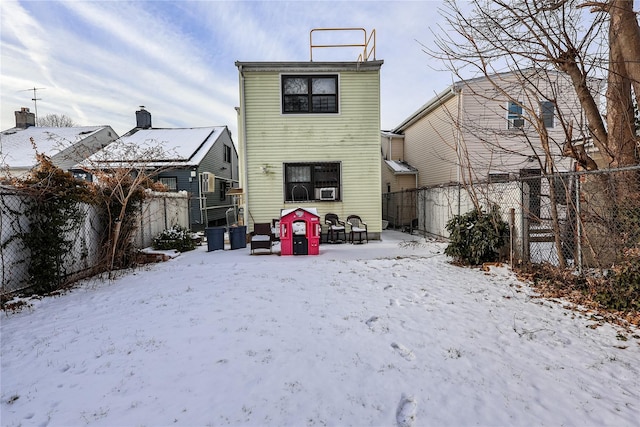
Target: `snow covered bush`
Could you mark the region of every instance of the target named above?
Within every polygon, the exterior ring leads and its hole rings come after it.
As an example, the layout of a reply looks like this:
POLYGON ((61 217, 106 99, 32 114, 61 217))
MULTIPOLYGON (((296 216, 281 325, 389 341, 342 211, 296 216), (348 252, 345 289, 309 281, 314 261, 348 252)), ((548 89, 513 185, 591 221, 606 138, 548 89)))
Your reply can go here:
POLYGON ((171 228, 165 230, 153 239, 153 249, 166 250, 174 249, 180 252, 186 252, 195 249, 196 243, 192 238, 192 234, 189 230, 178 225, 176 225, 171 228))
POLYGON ((450 242, 445 250, 445 254, 452 257, 458 262, 469 265, 479 265, 485 262, 496 262, 499 258, 500 251, 506 242, 505 238, 509 225, 501 219, 498 205, 493 205, 490 212, 486 213, 477 209, 462 215, 456 215, 447 223, 446 228, 450 235, 450 242))

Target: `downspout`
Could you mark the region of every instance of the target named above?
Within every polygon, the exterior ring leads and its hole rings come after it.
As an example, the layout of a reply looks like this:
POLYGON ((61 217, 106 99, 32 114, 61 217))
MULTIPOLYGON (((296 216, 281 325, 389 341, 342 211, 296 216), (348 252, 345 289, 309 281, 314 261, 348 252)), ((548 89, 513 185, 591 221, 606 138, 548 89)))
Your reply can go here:
POLYGON ((461 98, 460 96, 461 88, 456 88, 454 84, 451 89, 457 98, 456 101, 456 127, 455 125, 456 133, 456 141, 457 169, 456 174, 457 172, 458 199, 458 204, 457 215, 460 216, 461 214, 461 180, 462 174, 461 167, 462 169, 461 155, 460 126, 459 122, 461 115, 461 98))
POLYGON ((240 109, 240 113, 242 117, 242 128, 241 143, 242 147, 244 168, 243 172, 244 180, 244 200, 243 223, 248 226, 249 195, 248 188, 248 171, 247 158, 246 131, 246 111, 245 88, 245 80, 242 65, 239 65, 240 79, 240 98, 241 102, 240 109))

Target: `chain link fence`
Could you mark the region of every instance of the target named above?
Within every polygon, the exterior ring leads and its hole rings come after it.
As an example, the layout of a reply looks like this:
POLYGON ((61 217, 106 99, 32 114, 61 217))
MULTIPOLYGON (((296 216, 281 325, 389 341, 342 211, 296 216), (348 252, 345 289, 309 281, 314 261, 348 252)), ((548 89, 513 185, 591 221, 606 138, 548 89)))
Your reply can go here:
MULTIPOLYGON (((0 274, 0 295, 7 296, 32 287, 32 278, 29 272, 31 259, 31 254, 24 240, 25 236, 32 231, 28 213, 34 200, 12 187, 0 187, 0 260, 2 267, 0 274)), ((104 260, 102 249, 106 225, 101 219, 98 207, 80 202, 78 206, 82 220, 79 226, 67 230, 64 237, 65 242, 70 242, 69 248, 56 263, 59 267, 58 276, 66 283, 100 272, 104 260)), ((153 238, 163 230, 178 225, 189 228, 188 197, 187 193, 149 193, 140 208, 138 226, 134 240, 136 247, 143 248, 151 245, 153 238)))
MULTIPOLYGON (((2 264, 2 270, 0 274, 0 291, 2 295, 6 295, 29 288, 31 284, 31 277, 29 271, 31 255, 27 246, 24 241, 24 237, 31 232, 31 225, 27 214, 33 201, 30 197, 8 187, 0 189, 0 260, 2 264)), ((70 242, 69 250, 65 251, 57 263, 59 267, 59 276, 66 282, 70 282, 78 278, 91 274, 101 258, 100 247, 101 238, 104 228, 101 222, 96 208, 88 204, 79 204, 78 207, 83 220, 80 225, 67 231, 64 240, 70 242)))
POLYGON ((446 224, 452 218, 472 210, 476 204, 486 210, 495 203, 500 207, 503 218, 509 225, 509 257, 513 263, 551 264, 560 267, 573 267, 580 271, 584 268, 607 268, 623 259, 626 250, 640 246, 640 166, 631 168, 585 172, 570 172, 544 176, 528 176, 516 179, 505 179, 501 182, 476 184, 467 188, 460 185, 443 186, 383 194, 383 219, 389 222, 390 227, 432 236, 447 237, 446 224))

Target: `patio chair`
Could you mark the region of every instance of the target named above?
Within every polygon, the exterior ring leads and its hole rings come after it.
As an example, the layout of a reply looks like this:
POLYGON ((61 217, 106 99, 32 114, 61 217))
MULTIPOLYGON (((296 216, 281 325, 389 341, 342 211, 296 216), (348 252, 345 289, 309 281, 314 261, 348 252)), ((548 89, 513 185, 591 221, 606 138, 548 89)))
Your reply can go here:
POLYGON ((270 254, 272 251, 272 246, 274 239, 274 237, 270 223, 254 223, 254 230, 251 234, 251 238, 250 243, 251 253, 253 254, 256 249, 268 249, 270 254))
POLYGON ((358 239, 358 243, 364 243, 362 238, 364 232, 365 239, 368 243, 368 235, 367 224, 357 215, 350 215, 347 219, 347 224, 349 224, 350 228, 349 238, 351 243, 355 243, 355 238, 357 233, 358 239))
POLYGON ((328 239, 327 239, 329 243, 335 243, 342 240, 340 238, 340 233, 342 233, 345 241, 346 241, 346 227, 345 222, 340 220, 337 214, 331 213, 327 213, 325 216, 325 224, 328 225, 328 239))

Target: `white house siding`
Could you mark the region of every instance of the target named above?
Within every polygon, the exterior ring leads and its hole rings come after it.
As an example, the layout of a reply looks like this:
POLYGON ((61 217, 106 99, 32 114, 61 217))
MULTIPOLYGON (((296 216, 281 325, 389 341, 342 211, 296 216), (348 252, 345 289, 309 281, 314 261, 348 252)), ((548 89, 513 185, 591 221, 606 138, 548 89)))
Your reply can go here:
MULTIPOLYGON (((476 181, 486 180, 489 172, 495 173, 508 172, 516 173, 521 169, 537 169, 541 167, 533 157, 544 157, 539 136, 533 127, 527 124, 525 128, 528 140, 523 137, 521 131, 507 128, 507 108, 509 97, 496 91, 487 79, 478 79, 462 87, 461 105, 462 140, 475 174, 472 178, 476 181)), ((558 110, 562 111, 565 118, 572 117, 577 130, 578 123, 581 123, 579 105, 569 81, 561 75, 557 75, 558 79, 552 84, 546 80, 534 80, 539 94, 523 90, 519 83, 512 77, 507 76, 497 81, 500 86, 509 88, 510 96, 536 110, 543 95, 557 96, 559 101, 558 110), (552 95, 552 91, 559 91, 561 96, 552 95)), ((561 156, 562 145, 565 139, 564 133, 556 118, 555 127, 547 129, 555 162, 560 170, 567 170, 570 166, 570 160, 561 156)))
POLYGON ((457 181, 457 164, 455 148, 456 144, 456 129, 449 114, 456 114, 457 108, 457 98, 454 96, 427 115, 405 129, 405 143, 404 150, 406 162, 419 169, 419 178, 418 183, 419 187, 435 185, 443 183, 457 181))
POLYGON ((258 71, 244 70, 244 96, 246 117, 240 117, 241 126, 245 126, 241 144, 246 152, 246 189, 248 200, 247 213, 249 224, 268 221, 279 216, 281 210, 299 205, 317 208, 321 218, 330 211, 345 219, 350 214, 358 214, 368 223, 370 232, 381 231, 381 200, 379 67, 364 67, 357 72, 354 65, 353 70, 341 69, 333 72, 329 70, 316 71, 312 69, 294 70, 283 67, 270 71, 258 71), (302 73, 315 74, 320 72, 339 73, 339 114, 281 114, 280 75, 285 74, 302 73), (284 177, 283 164, 290 162, 315 162, 341 162, 341 200, 334 202, 284 202, 284 177))
MULTIPOLYGON (((394 131, 405 133, 405 160, 420 171, 419 186, 430 186, 471 180, 475 182, 487 180, 489 173, 510 173, 517 175, 521 169, 541 169, 537 158, 545 159, 538 133, 529 125, 525 125, 527 141, 519 130, 507 129, 507 110, 509 95, 498 92, 487 79, 482 78, 457 84, 434 99, 394 131), (457 161, 456 146, 461 154, 462 162, 457 161)), ((508 92, 512 97, 537 110, 539 102, 547 95, 558 100, 558 105, 555 111, 555 127, 547 129, 557 171, 565 171, 570 169, 572 162, 570 158, 561 156, 562 145, 565 141, 565 135, 558 119, 558 111, 562 114, 564 122, 573 121, 574 137, 586 133, 579 128, 585 122, 581 117, 581 109, 573 88, 567 77, 559 73, 551 73, 553 82, 544 79, 532 80, 539 92, 525 91, 515 78, 507 74, 493 77, 501 88, 508 88, 508 92)))

